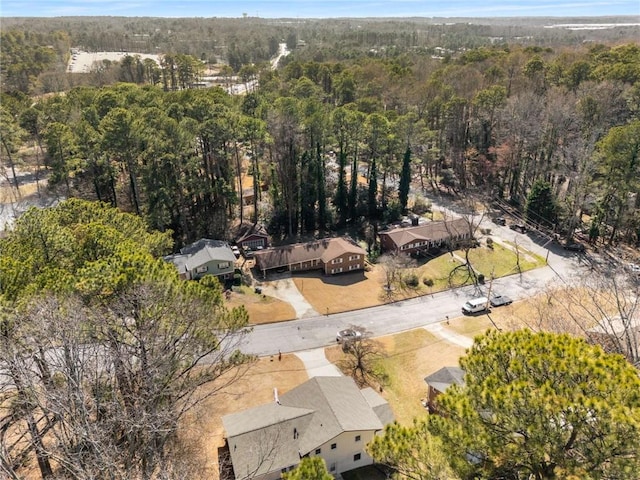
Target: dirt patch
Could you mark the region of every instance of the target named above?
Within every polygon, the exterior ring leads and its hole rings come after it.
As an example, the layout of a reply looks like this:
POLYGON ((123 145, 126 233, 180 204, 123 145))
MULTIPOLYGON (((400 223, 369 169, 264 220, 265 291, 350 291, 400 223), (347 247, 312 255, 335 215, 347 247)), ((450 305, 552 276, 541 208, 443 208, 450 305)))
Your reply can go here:
POLYGON ((247 288, 239 292, 232 292, 229 298, 226 302, 226 306, 230 308, 244 306, 249 315, 249 320, 250 324, 260 324, 278 322, 291 320, 296 318, 296 314, 294 308, 288 303, 267 295, 259 294, 254 293, 247 288))
POLYGON ((220 393, 200 404, 198 408, 185 418, 181 425, 180 436, 187 449, 195 455, 192 462, 202 465, 202 471, 198 472, 199 478, 218 478, 218 449, 224 445, 224 432, 221 420, 222 416, 273 401, 275 387, 279 394, 285 393, 308 379, 303 363, 294 354, 285 354, 280 361, 275 357, 263 358, 257 361, 241 379, 220 393))

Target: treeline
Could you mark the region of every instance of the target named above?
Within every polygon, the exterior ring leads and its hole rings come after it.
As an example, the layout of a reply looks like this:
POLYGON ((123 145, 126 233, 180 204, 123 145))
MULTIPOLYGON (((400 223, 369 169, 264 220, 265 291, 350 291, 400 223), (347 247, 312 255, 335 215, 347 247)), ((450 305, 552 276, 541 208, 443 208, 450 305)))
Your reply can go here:
POLYGON ((98 199, 143 215, 154 228, 174 231, 178 244, 205 236, 225 238, 234 220, 244 220, 242 177, 253 176, 252 208, 248 210, 249 219, 270 221, 272 233, 292 236, 354 225, 366 228, 398 218, 407 208, 405 195, 398 195, 402 165, 407 165, 415 186, 458 194, 479 193, 488 198, 503 198, 527 210, 533 222, 547 224, 569 238, 578 229, 588 230, 592 241, 638 241, 640 225, 638 210, 639 172, 637 158, 640 123, 640 48, 636 43, 616 46, 597 45, 575 49, 499 47, 475 49, 448 61, 402 55, 392 58, 362 57, 353 62, 302 61, 292 54, 281 70, 255 69, 260 84, 246 96, 231 97, 220 89, 165 92, 159 87, 124 84, 101 88, 78 88, 32 105, 26 97, 4 96, 6 152, 14 152, 25 138, 46 148, 51 181, 64 195, 98 199), (544 208, 525 208, 532 191, 548 199, 544 208))
MULTIPOLYGON (((59 61, 42 73, 42 78, 34 77, 29 85, 3 81, 3 88, 17 88, 24 92, 43 93, 66 90, 74 86, 90 84, 101 87, 105 80, 124 80, 112 74, 93 76, 67 74, 65 68, 70 46, 90 51, 112 51, 169 55, 188 55, 208 64, 228 64, 236 74, 245 66, 265 63, 277 53, 279 43, 286 42, 290 50, 296 49, 301 61, 351 61, 366 55, 392 59, 399 55, 408 55, 413 59, 426 56, 451 56, 459 52, 484 46, 505 45, 556 47, 564 45, 577 46, 587 43, 634 42, 640 33, 640 28, 624 17, 561 19, 565 23, 584 23, 605 22, 625 24, 612 29, 572 30, 565 28, 544 28, 559 23, 557 18, 513 18, 506 21, 500 19, 438 18, 374 19, 351 18, 331 19, 264 19, 248 16, 241 18, 66 17, 50 18, 3 18, 2 34, 11 36, 2 40, 3 46, 17 38, 34 36, 50 39, 65 33, 65 48, 53 39, 37 45, 53 45, 59 61)), ((3 61, 3 65, 23 65, 19 76, 34 74, 29 56, 21 55, 22 62, 3 61)), ((100 65, 102 71, 110 65, 100 65)))

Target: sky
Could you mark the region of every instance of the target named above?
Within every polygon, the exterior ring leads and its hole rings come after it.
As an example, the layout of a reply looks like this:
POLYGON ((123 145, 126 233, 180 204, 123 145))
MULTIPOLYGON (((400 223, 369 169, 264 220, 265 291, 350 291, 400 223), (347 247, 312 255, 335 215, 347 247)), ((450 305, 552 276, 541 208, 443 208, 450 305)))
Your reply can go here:
POLYGON ((227 17, 238 18, 245 15, 267 18, 325 18, 348 17, 493 17, 538 16, 568 17, 585 16, 593 17, 627 15, 640 16, 640 0, 113 0, 112 0, 0 0, 0 17, 106 16, 153 17, 227 17))

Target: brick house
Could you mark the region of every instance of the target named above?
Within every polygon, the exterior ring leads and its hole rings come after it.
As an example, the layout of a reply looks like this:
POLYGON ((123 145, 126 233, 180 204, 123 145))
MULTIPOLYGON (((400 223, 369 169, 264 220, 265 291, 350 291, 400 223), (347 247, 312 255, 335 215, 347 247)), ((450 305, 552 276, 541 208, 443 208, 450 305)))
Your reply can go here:
POLYGON ((429 222, 421 225, 403 228, 396 228, 391 230, 378 232, 381 244, 383 250, 392 252, 409 254, 440 247, 444 245, 448 242, 455 244, 471 239, 471 231, 469 223, 466 219, 459 218, 452 220, 429 222))
POLYGON ((363 270, 365 265, 366 251, 348 239, 340 237, 324 239, 305 243, 270 248, 255 252, 256 268, 264 274, 271 270, 282 269, 293 271, 323 270, 326 275, 363 270))

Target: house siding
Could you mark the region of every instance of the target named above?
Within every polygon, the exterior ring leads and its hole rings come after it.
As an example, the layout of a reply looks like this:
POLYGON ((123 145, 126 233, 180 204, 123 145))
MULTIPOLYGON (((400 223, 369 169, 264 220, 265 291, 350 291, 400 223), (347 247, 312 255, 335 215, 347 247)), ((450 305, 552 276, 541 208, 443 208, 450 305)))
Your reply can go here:
POLYGON ((243 248, 246 248, 266 247, 268 243, 267 241, 267 237, 260 235, 250 235, 238 242, 238 245, 243 248))
POLYGON ((315 450, 309 453, 309 456, 320 456, 325 460, 327 466, 327 470, 332 474, 342 473, 356 468, 372 464, 373 460, 366 452, 366 445, 373 440, 376 432, 370 431, 352 431, 345 432, 318 447, 321 449, 321 453, 316 455, 315 450), (360 454, 360 460, 354 462, 354 455, 360 454), (336 449, 331 450, 331 445, 336 443, 336 449), (359 441, 354 440, 357 436, 361 437, 359 441), (332 466, 335 466, 335 470, 331 470, 332 466))
POLYGON ((364 269, 365 260, 364 255, 347 252, 330 260, 323 265, 324 273, 330 275, 340 273, 346 273, 364 269))
POLYGON ((221 260, 213 260, 191 271, 191 279, 197 280, 207 275, 213 275, 225 280, 233 278, 234 270, 234 264, 235 263, 221 260), (228 264, 230 266, 221 268, 219 267, 224 264, 228 264))

